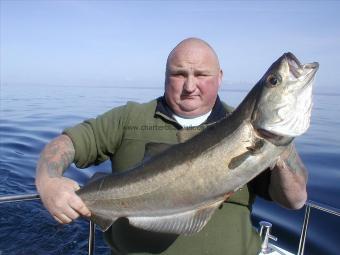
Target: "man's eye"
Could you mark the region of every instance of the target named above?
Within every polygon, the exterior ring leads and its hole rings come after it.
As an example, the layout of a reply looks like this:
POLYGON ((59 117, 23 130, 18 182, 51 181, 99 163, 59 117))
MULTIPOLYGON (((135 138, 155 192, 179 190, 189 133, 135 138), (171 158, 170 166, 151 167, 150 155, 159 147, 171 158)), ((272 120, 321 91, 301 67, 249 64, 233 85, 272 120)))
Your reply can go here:
POLYGON ((172 73, 172 76, 177 77, 183 77, 184 75, 184 73, 178 72, 174 73, 172 73))

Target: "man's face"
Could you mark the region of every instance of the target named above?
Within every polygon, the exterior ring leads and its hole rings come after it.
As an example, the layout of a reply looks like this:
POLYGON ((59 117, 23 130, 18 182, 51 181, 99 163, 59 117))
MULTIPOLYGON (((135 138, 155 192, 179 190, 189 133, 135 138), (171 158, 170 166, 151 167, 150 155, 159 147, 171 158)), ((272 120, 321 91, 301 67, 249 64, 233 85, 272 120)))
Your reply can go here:
POLYGON ((222 72, 219 67, 218 61, 214 53, 207 47, 196 45, 188 45, 175 50, 168 59, 165 86, 165 97, 168 104, 176 114, 185 117, 194 117, 202 115, 208 112, 213 108, 217 95, 218 90, 222 77, 222 72))

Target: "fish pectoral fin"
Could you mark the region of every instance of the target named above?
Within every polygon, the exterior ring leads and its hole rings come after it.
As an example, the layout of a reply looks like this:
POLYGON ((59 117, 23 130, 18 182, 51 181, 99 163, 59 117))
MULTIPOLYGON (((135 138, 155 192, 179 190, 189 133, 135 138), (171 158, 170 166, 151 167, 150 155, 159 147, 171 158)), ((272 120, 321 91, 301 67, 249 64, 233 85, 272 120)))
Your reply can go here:
POLYGON ((128 217, 130 224, 136 227, 150 231, 166 233, 181 234, 188 235, 196 233, 200 231, 204 227, 211 217, 214 212, 220 205, 224 200, 224 198, 206 206, 202 207, 193 210, 181 212, 174 214, 162 216, 142 216, 128 217))
POLYGON ((251 146, 248 146, 247 149, 252 155, 254 155, 258 154, 262 152, 262 149, 264 145, 264 140, 262 139, 256 139, 251 146))
POLYGON ((113 223, 113 222, 117 220, 117 218, 110 218, 100 215, 92 214, 90 218, 95 224, 99 226, 102 231, 105 232, 113 223))
POLYGON ((228 165, 229 170, 230 169, 234 169, 240 166, 247 158, 251 156, 256 155, 262 152, 262 149, 264 144, 264 140, 262 139, 256 139, 251 146, 246 147, 247 151, 239 155, 232 158, 228 165))
POLYGON ((234 169, 241 165, 248 157, 252 155, 249 151, 246 152, 241 154, 231 159, 228 165, 229 170, 230 169, 234 169))

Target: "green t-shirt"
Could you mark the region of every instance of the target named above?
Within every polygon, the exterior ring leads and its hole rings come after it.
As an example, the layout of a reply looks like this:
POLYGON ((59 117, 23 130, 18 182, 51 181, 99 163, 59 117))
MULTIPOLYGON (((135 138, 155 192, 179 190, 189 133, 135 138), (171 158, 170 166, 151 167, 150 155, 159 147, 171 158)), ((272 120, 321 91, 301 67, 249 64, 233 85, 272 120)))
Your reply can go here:
MULTIPOLYGON (((156 154, 160 149, 186 140, 187 133, 192 134, 192 130, 182 129, 178 123, 172 118, 172 114, 163 97, 147 103, 141 104, 130 102, 123 106, 113 109, 94 119, 88 120, 72 128, 65 129, 63 133, 70 137, 75 147, 75 157, 74 162, 78 168, 84 168, 94 164, 98 164, 110 158, 113 171, 125 171, 142 162, 145 158, 156 154)), ((251 208, 255 198, 252 185, 245 185, 216 211, 209 222, 200 232, 190 236, 156 233, 136 228, 128 224, 127 219, 118 219, 105 234, 105 238, 111 247, 113 254, 142 254, 194 255, 207 254, 211 255, 226 254, 238 255, 257 254, 260 249, 260 240, 259 236, 252 226, 250 219, 251 208)), ((231 112, 232 108, 221 102, 218 97, 207 121, 194 130, 198 132, 224 118, 231 112)))

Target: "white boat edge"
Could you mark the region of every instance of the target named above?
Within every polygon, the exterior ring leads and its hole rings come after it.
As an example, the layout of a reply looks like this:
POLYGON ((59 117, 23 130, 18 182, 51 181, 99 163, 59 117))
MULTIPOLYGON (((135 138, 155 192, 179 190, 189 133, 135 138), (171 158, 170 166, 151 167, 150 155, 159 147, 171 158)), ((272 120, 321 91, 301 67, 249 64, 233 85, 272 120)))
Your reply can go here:
POLYGON ((271 250, 269 253, 266 253, 260 252, 259 255, 296 255, 292 253, 277 246, 272 244, 273 243, 269 243, 268 245, 271 250))

